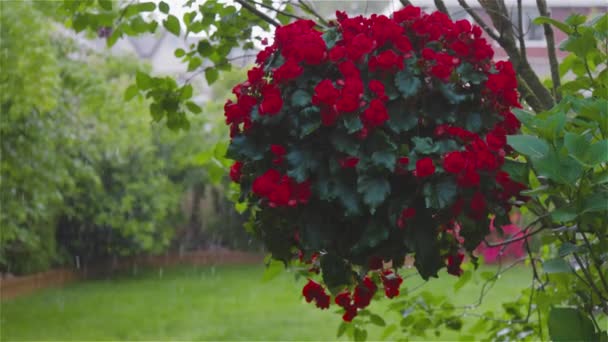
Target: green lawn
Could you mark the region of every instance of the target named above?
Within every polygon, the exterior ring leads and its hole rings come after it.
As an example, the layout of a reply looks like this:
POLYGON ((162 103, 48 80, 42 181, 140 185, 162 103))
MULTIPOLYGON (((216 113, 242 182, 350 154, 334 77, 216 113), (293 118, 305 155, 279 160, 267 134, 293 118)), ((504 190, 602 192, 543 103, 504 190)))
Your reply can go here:
MULTIPOLYGON (((305 280, 295 281, 292 274, 285 273, 267 282, 262 281, 263 268, 259 266, 220 266, 216 267, 180 267, 160 272, 156 270, 133 276, 124 276, 109 280, 90 281, 72 284, 64 288, 50 289, 28 296, 1 302, 1 340, 158 340, 334 340, 340 316, 333 312, 335 305, 329 310, 320 311, 303 300, 300 292, 305 280)), ((504 275, 484 301, 484 308, 499 307, 502 299, 512 297, 530 283, 530 270, 519 266, 504 275)), ((470 283, 454 295, 452 286, 457 278, 443 274, 439 279, 434 279, 425 285, 423 289, 452 297, 459 304, 468 304, 476 301, 481 281, 470 283)), ((370 310, 382 314, 388 299, 371 304, 370 310)), ((403 285, 411 289, 423 282, 417 276, 405 280, 403 285)), ((371 328, 369 340, 377 340, 383 330, 371 328)), ((452 333, 441 337, 444 339, 457 337, 452 333)), ((493 271, 489 266, 480 271, 493 271)))

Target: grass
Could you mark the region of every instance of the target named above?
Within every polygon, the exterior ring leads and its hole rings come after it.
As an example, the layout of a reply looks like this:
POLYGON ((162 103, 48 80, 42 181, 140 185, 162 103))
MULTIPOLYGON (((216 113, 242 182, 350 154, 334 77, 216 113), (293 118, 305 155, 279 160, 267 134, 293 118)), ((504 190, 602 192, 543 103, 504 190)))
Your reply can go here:
MULTIPOLYGON (((305 280, 294 281, 293 275, 286 272, 267 282, 262 281, 263 268, 259 266, 210 266, 206 267, 178 267, 165 271, 151 270, 135 275, 117 277, 112 279, 80 282, 62 288, 48 289, 28 296, 2 302, 0 315, 1 331, 0 336, 3 341, 22 340, 227 340, 335 340, 337 328, 341 320, 339 315, 333 312, 335 307, 322 311, 303 301, 300 290, 305 280)), ((503 300, 514 298, 522 288, 530 284, 530 269, 523 267, 517 267, 507 272, 485 299, 482 309, 498 308, 503 300)), ((423 286, 424 290, 447 295, 457 304, 469 304, 476 301, 481 283, 472 281, 455 295, 452 287, 457 278, 442 274, 439 279, 434 279, 423 286)), ((372 304, 371 311, 382 314, 389 300, 382 300, 372 304)), ((404 286, 412 289, 423 282, 417 276, 404 281, 404 286)), ((377 340, 383 331, 379 328, 370 328, 368 339, 377 340)), ((442 339, 457 338, 453 333, 442 335, 442 339)), ((486 266, 481 271, 494 271, 492 267, 486 266)), ((387 320, 397 317, 387 316, 387 320)))

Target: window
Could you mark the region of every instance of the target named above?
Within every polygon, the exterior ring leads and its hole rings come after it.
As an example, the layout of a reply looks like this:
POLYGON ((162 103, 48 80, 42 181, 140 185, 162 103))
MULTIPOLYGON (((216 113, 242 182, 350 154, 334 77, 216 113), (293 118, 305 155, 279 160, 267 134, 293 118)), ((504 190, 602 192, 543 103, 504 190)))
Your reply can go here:
MULTIPOLYGON (((545 44, 544 30, 542 25, 536 25, 532 21, 540 15, 537 8, 533 7, 522 7, 522 31, 524 35, 526 43, 532 43, 532 45, 541 45, 545 44)), ((510 8, 510 15, 511 21, 517 33, 519 31, 518 8, 515 6, 510 8)))

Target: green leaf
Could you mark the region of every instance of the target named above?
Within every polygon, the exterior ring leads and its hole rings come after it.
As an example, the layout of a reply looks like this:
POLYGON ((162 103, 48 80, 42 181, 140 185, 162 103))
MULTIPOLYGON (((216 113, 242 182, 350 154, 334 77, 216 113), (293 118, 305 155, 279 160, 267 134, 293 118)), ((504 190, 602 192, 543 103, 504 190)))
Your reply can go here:
POLYGON ((564 141, 566 147, 571 156, 582 164, 588 166, 595 166, 601 163, 608 161, 608 140, 603 140, 594 144, 590 144, 588 140, 582 135, 567 132, 564 141))
POLYGON ((355 216, 361 214, 361 205, 359 200, 358 195, 354 188, 354 184, 350 184, 347 180, 342 178, 338 178, 333 182, 331 184, 330 196, 335 196, 344 207, 346 216, 355 216))
POLYGON ((271 259, 270 263, 267 264, 265 269, 264 272, 262 279, 263 282, 267 282, 273 279, 274 279, 282 273, 285 269, 285 267, 283 263, 279 261, 272 259, 271 259))
POLYGON ((558 253, 559 256, 563 258, 574 252, 576 252, 578 250, 578 246, 577 246, 574 244, 568 242, 564 242, 559 248, 558 253))
POLYGON ((130 100, 139 94, 139 89, 137 85, 138 84, 133 84, 129 86, 125 91, 124 97, 125 101, 129 101, 130 100))
POLYGON ((455 292, 457 292, 472 279, 472 271, 467 270, 462 273, 457 281, 454 283, 453 288, 455 292))
POLYGON ((152 86, 152 78, 148 75, 140 71, 136 71, 136 81, 137 87, 141 90, 146 90, 151 88, 152 86))
POLYGON ((581 58, 586 59, 588 54, 597 49, 597 41, 591 29, 583 27, 578 28, 579 34, 571 35, 565 40, 560 44, 560 49, 572 52, 581 58))
POLYGON ((377 151, 372 154, 371 160, 374 164, 378 166, 383 167, 392 172, 395 168, 397 156, 393 151, 377 151))
POLYGON ((574 13, 572 14, 566 18, 565 22, 569 25, 572 26, 579 26, 585 23, 587 19, 587 17, 581 14, 578 13, 574 13))
POLYGON ((341 291, 346 286, 352 282, 352 269, 348 263, 341 257, 332 253, 325 253, 320 260, 320 264, 322 271, 323 281, 331 292, 334 293, 341 291))
POLYGON ((595 332, 593 323, 587 316, 586 314, 574 308, 565 308, 553 307, 549 313, 548 323, 550 339, 557 342, 566 341, 591 341, 595 340, 595 332))
POLYGON ((384 330, 380 338, 380 339, 384 341, 385 340, 394 333, 397 329, 398 328, 396 324, 389 324, 384 330))
POLYGON ((361 328, 357 327, 355 327, 354 332, 354 341, 357 342, 362 342, 366 341, 367 337, 367 331, 361 328))
POLYGON ((480 114, 476 112, 472 112, 467 115, 465 123, 465 129, 475 133, 479 132, 481 130, 483 122, 480 114))
POLYGON ((161 12, 165 14, 168 14, 170 9, 169 5, 166 2, 162 1, 161 0, 158 6, 158 7, 161 12))
POLYGON ((541 16, 534 19, 533 23, 537 25, 548 24, 552 25, 556 27, 563 32, 567 34, 571 34, 572 30, 570 26, 557 20, 547 17, 541 16))
POLYGON ((342 121, 348 133, 351 134, 360 131, 363 127, 363 125, 360 119, 357 115, 346 115, 342 116, 342 121))
POLYGON ((191 84, 186 84, 181 88, 180 95, 180 100, 186 100, 191 98, 193 93, 193 88, 191 84))
POLYGON ((596 192, 584 199, 581 213, 593 212, 600 212, 608 210, 608 193, 604 192, 596 192))
POLYGON ((537 159, 532 159, 533 165, 539 176, 547 177, 561 184, 570 185, 575 184, 582 174, 583 170, 580 164, 570 156, 561 156, 552 149, 550 149, 548 154, 545 157, 537 159))
POLYGON ((518 152, 527 156, 534 158, 541 158, 547 155, 549 151, 549 145, 544 141, 536 137, 527 135, 513 135, 507 137, 507 141, 509 145, 518 152))
POLYGON ((185 54, 185 50, 183 49, 179 48, 174 51, 174 53, 175 57, 180 58, 184 56, 185 54))
POLYGON ((189 101, 185 103, 185 104, 189 111, 195 114, 199 114, 202 112, 202 108, 193 102, 191 101, 189 101))
POLYGON ((217 68, 213 67, 208 67, 206 68, 205 69, 205 76, 206 80, 209 85, 213 84, 218 78, 219 76, 219 72, 217 68))
POLYGON ((177 36, 179 36, 181 28, 180 25, 178 18, 173 15, 169 15, 164 21, 163 19, 163 25, 168 31, 177 36))
POLYGON ((390 184, 386 178, 380 177, 374 177, 367 175, 359 176, 357 183, 357 189, 359 193, 363 194, 363 201, 373 210, 383 203, 384 201, 390 193, 390 184))
POLYGON ((342 321, 339 326, 337 332, 336 337, 339 338, 344 334, 349 326, 352 326, 346 322, 342 321))
POLYGON ((438 152, 439 148, 439 146, 434 144, 434 142, 432 138, 426 137, 422 138, 418 137, 414 137, 413 136, 412 141, 414 144, 414 151, 415 151, 419 154, 427 155, 430 154, 438 152))
POLYGON ((301 89, 297 89, 292 95, 291 98, 291 102, 293 106, 298 107, 305 107, 310 105, 311 103, 311 94, 310 94, 306 91, 301 89))
POLYGON ((414 75, 407 70, 396 72, 395 77, 395 85, 400 92, 404 98, 408 98, 416 94, 419 90, 422 84, 420 78, 414 75))
POLYGON ((371 221, 366 225, 364 230, 361 236, 356 244, 351 249, 352 253, 359 254, 363 253, 377 246, 388 238, 389 234, 389 230, 385 225, 375 222, 371 221))
POLYGON ((371 313, 370 316, 370 321, 371 323, 382 327, 386 326, 386 323, 382 317, 376 314, 371 313))
POLYGON ((287 172, 288 176, 292 177, 298 182, 302 182, 309 178, 310 174, 314 173, 319 166, 319 162, 315 155, 312 151, 303 149, 293 148, 287 153, 286 157, 289 167, 287 172))
POLYGON ((318 107, 312 106, 313 107, 308 107, 301 110, 298 117, 300 121, 299 127, 300 129, 299 133, 300 139, 310 134, 318 129, 321 125, 320 111, 318 107))
POLYGON ((358 141, 354 137, 340 131, 336 131, 331 135, 330 140, 333 146, 339 151, 347 154, 351 156, 357 156, 359 149, 360 145, 358 141))
POLYGON ((400 133, 408 131, 417 126, 418 122, 418 117, 411 112, 408 112, 403 105, 403 101, 393 101, 388 104, 387 108, 390 114, 390 118, 387 122, 389 129, 396 133, 400 133))
POLYGON ((484 82, 487 78, 484 72, 479 71, 475 70, 472 64, 466 62, 462 62, 456 70, 462 80, 462 81, 471 83, 472 84, 480 84, 484 82))
POLYGON ((571 269, 569 265, 564 259, 560 258, 556 258, 545 261, 543 264, 543 268, 544 272, 549 274, 558 273, 567 273, 571 272, 571 269))
POLYGON ((454 84, 449 83, 451 84, 440 83, 438 87, 442 94, 443 94, 450 104, 458 104, 463 102, 469 98, 470 96, 466 94, 459 94, 455 88, 454 84))
POLYGON ((451 179, 445 179, 441 181, 436 183, 427 183, 424 185, 423 192, 425 199, 425 203, 427 208, 431 208, 440 209, 445 208, 453 203, 457 195, 458 188, 455 182, 451 179))
POLYGON ((98 2, 101 8, 105 10, 110 11, 112 10, 112 1, 110 0, 98 0, 98 2))
POLYGON ((551 217, 553 221, 561 223, 566 222, 570 222, 574 220, 578 215, 578 214, 574 208, 559 208, 561 209, 557 209, 551 213, 551 217))
POLYGON ((335 29, 330 29, 326 30, 323 34, 322 37, 326 44, 328 50, 332 48, 340 37, 338 30, 334 28, 335 29))

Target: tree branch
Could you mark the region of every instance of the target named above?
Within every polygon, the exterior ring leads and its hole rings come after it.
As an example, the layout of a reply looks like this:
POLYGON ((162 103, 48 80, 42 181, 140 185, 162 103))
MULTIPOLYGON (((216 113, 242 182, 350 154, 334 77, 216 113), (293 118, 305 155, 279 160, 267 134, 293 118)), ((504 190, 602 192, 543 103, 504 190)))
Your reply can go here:
MULTIPOLYGON (((496 40, 508 55, 516 71, 527 84, 531 91, 539 101, 542 107, 534 110, 539 111, 547 110, 553 107, 554 101, 553 97, 547 88, 543 85, 538 76, 533 70, 527 59, 522 57, 521 52, 518 48, 515 37, 511 21, 505 14, 507 10, 503 0, 479 0, 480 5, 487 12, 491 19, 493 24, 498 30, 500 34, 496 40)), ((464 2, 464 0, 459 0, 459 2, 464 2)))
POLYGON ((267 5, 261 2, 257 2, 252 0, 245 0, 247 1, 273 11, 279 14, 295 19, 302 20, 306 20, 307 18, 300 17, 291 13, 286 12, 278 9, 272 6, 267 5))
POLYGON ((400 3, 405 7, 410 6, 412 5, 410 1, 406 0, 400 0, 400 3))
POLYGON ((281 24, 266 14, 258 10, 255 6, 255 5, 250 3, 246 0, 233 0, 238 3, 243 7, 261 19, 274 26, 277 27, 281 26, 281 24))
POLYGON ((500 38, 492 28, 488 26, 482 18, 467 4, 465 0, 458 0, 458 1, 461 6, 486 33, 489 37, 497 41, 500 38))
POLYGON ((322 16, 317 12, 314 9, 310 4, 308 4, 303 0, 298 0, 299 5, 298 6, 306 12, 316 17, 317 21, 326 27, 330 26, 328 21, 322 16))
POLYGON ((518 18, 518 36, 520 48, 520 52, 521 56, 523 59, 527 59, 527 56, 525 42, 525 34, 523 31, 523 17, 522 0, 517 0, 518 18))
MULTIPOLYGON (((554 32, 550 24, 543 24, 545 38, 547 45, 547 52, 550 66, 552 81, 552 86, 556 102, 559 102, 561 99, 561 90, 560 92, 561 81, 559 71, 555 45, 554 32)), ((537 6, 540 16, 550 17, 550 14, 547 8, 546 0, 537 0, 537 6)))
POLYGON ((449 17, 450 17, 450 15, 446 6, 443 0, 434 0, 434 3, 438 11, 439 11, 445 14, 449 17))

